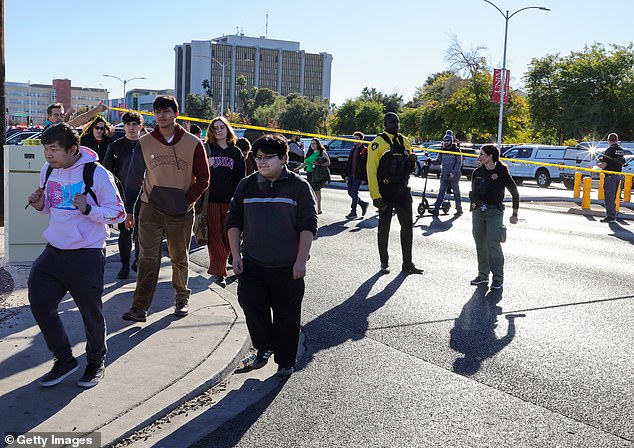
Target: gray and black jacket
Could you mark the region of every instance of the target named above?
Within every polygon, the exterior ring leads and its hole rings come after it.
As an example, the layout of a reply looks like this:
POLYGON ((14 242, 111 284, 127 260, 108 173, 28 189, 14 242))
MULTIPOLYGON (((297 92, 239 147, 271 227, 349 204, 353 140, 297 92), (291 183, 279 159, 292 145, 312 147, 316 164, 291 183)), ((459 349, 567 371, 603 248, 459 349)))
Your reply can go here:
POLYGON ((307 230, 315 235, 317 231, 317 214, 315 197, 308 182, 298 175, 284 168, 280 177, 272 183, 258 172, 251 174, 240 182, 232 199, 225 229, 238 228, 242 231, 242 252, 244 259, 269 268, 288 267, 294 264, 298 254, 300 232, 307 230))

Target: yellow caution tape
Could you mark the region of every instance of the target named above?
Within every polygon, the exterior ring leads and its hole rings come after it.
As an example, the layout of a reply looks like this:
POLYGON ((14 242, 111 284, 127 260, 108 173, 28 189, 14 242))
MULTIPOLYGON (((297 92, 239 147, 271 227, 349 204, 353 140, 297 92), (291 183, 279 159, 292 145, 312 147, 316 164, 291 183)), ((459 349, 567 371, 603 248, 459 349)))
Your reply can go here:
MULTIPOLYGON (((326 140, 337 140, 354 142, 358 142, 358 140, 350 138, 311 133, 300 132, 245 124, 241 123, 229 123, 233 128, 259 130, 271 133, 276 133, 302 136, 326 140)), ((588 168, 558 164, 529 161, 505 158, 499 158, 504 161, 512 161, 518 163, 539 165, 540 166, 550 166, 558 168, 562 170, 567 169, 575 171, 581 171, 611 174, 618 174, 626 176, 634 176, 634 174, 609 171, 600 169, 588 168)), ((450 151, 435 149, 431 149, 420 146, 413 145, 411 148, 432 152, 459 155, 469 157, 478 157, 478 154, 464 154, 450 151)), ((146 115, 154 115, 153 111, 137 111, 129 109, 114 107, 109 107, 110 110, 125 112, 135 112, 146 115)), ((205 123, 209 124, 212 120, 191 117, 180 115, 176 119, 205 123)))

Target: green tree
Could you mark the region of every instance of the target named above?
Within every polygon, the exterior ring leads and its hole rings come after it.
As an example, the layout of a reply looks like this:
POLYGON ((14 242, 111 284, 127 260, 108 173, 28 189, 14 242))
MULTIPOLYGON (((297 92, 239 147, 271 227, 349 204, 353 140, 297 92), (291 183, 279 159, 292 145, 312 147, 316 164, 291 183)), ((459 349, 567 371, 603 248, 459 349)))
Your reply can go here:
POLYGON ((358 130, 368 134, 372 134, 381 132, 383 127, 383 119, 385 107, 382 103, 374 101, 364 101, 360 99, 353 100, 348 98, 335 112, 328 120, 328 126, 329 132, 337 135, 350 134, 358 130))
POLYGON ((393 112, 398 113, 401 109, 403 105, 403 101, 402 96, 395 93, 388 95, 378 91, 374 88, 364 87, 358 99, 365 102, 378 102, 384 105, 384 112, 393 112))
POLYGON ((281 113, 279 117, 279 123, 282 128, 287 130, 298 129, 306 132, 315 133, 324 130, 323 125, 328 112, 327 103, 320 100, 310 101, 307 97, 296 94, 289 94, 286 98, 286 108, 281 113))
POLYGON ((609 132, 617 132, 622 140, 634 138, 634 109, 632 105, 634 98, 634 52, 632 43, 626 46, 612 45, 609 52, 603 44, 595 44, 565 57, 557 55, 549 55, 541 59, 533 59, 525 78, 532 122, 536 133, 546 136, 553 136, 559 142, 569 139, 588 139, 593 140, 605 138, 609 132))
POLYGON ((250 95, 253 99, 249 99, 245 105, 244 110, 245 114, 250 117, 254 116, 256 110, 261 107, 273 105, 278 95, 276 91, 266 88, 256 89, 258 88, 253 88, 250 95))
POLYGON ((249 99, 250 93, 249 89, 247 87, 247 78, 242 74, 237 77, 236 82, 236 88, 238 100, 237 105, 237 111, 244 112, 245 107, 249 99))
POLYGON ((195 118, 209 119, 215 116, 215 110, 212 103, 212 98, 207 95, 190 94, 192 93, 186 95, 185 104, 185 115, 195 118))

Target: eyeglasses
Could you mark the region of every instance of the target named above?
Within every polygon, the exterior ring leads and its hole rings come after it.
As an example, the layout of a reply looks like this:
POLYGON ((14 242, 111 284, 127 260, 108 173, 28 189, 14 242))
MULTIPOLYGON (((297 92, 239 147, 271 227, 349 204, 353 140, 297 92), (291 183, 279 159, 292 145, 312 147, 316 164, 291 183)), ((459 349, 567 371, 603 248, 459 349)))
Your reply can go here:
POLYGON ((261 163, 265 162, 267 163, 275 159, 276 158, 278 158, 278 155, 268 155, 266 156, 256 156, 255 159, 257 163, 261 163))
POLYGON ((94 127, 95 130, 104 131, 105 129, 105 127, 94 127))

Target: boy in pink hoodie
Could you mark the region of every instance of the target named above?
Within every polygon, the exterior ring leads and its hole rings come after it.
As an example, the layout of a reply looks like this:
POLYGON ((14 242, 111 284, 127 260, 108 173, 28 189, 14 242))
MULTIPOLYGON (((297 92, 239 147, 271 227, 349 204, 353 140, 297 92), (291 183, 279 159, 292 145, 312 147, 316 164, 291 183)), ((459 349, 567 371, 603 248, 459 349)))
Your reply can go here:
POLYGON ((40 187, 29 196, 29 204, 40 213, 49 214, 49 225, 43 234, 48 243, 44 251, 33 264, 28 281, 29 300, 34 317, 55 360, 52 370, 40 379, 39 384, 44 387, 54 386, 78 369, 78 361, 72 356, 71 346, 58 313, 58 306, 67 292, 71 294, 82 315, 87 339, 86 350, 87 364, 84 374, 77 383, 81 387, 94 387, 105 374, 104 362, 106 353, 106 325, 102 310, 102 298, 105 261, 105 242, 109 234, 108 226, 125 220, 125 210, 111 174, 99 164, 92 174, 93 185, 88 189, 84 182, 84 169, 97 160, 96 153, 91 149, 80 146, 78 133, 67 123, 59 123, 51 126, 43 132, 41 140, 44 146, 47 163, 43 166, 40 176, 40 187))

